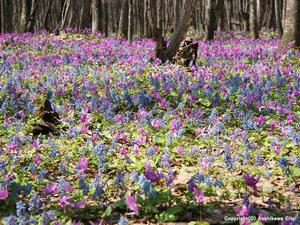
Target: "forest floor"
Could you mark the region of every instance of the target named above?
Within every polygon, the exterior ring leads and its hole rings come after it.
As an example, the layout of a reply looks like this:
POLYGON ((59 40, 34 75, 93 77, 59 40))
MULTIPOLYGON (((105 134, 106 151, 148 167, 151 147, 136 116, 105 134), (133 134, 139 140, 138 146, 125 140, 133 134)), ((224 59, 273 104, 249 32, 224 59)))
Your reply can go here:
POLYGON ((161 63, 154 59, 155 42, 148 39, 136 40, 132 42, 111 38, 105 38, 100 34, 74 34, 68 33, 58 37, 42 32, 35 34, 0 34, 0 220, 4 224, 83 224, 115 223, 122 224, 202 224, 193 221, 205 221, 210 224, 295 224, 300 207, 300 54, 298 50, 279 51, 279 40, 273 32, 262 33, 260 40, 253 40, 238 32, 233 34, 219 33, 214 41, 207 43, 202 40, 202 34, 194 34, 199 44, 197 65, 191 67, 189 72, 181 66, 161 63), (278 218, 285 221, 275 221, 271 219, 278 218))

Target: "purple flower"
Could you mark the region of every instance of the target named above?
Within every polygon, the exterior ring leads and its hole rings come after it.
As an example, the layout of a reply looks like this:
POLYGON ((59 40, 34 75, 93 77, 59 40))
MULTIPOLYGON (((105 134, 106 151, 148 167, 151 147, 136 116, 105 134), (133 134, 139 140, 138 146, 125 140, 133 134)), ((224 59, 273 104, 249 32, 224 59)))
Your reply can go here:
POLYGON ((250 212, 250 206, 243 205, 243 206, 244 207, 240 208, 235 209, 235 210, 237 214, 237 216, 248 216, 250 212))
POLYGON ((84 201, 81 201, 77 202, 74 206, 74 208, 84 208, 85 206, 85 202, 84 201))
POLYGON ((38 154, 36 154, 33 159, 33 162, 38 165, 41 163, 41 156, 38 154))
POLYGON ((70 205, 70 198, 67 196, 62 196, 60 199, 60 203, 61 207, 66 207, 64 206, 70 205))
POLYGON ((204 196, 204 191, 203 190, 199 191, 198 190, 194 192, 194 197, 197 204, 199 204, 203 202, 204 200, 205 194, 204 196))
POLYGON ((260 179, 260 176, 257 176, 257 178, 255 178, 248 173, 247 172, 244 176, 244 177, 246 184, 254 189, 254 192, 257 192, 257 188, 256 186, 260 179))
POLYGON ((127 147, 122 146, 119 151, 121 155, 126 155, 128 150, 127 147))
POLYGON ((0 200, 6 200, 8 196, 9 192, 8 194, 8 189, 7 188, 3 188, 1 189, 0 190, 0 200))
POLYGON ((179 129, 182 127, 182 121, 178 119, 172 119, 170 122, 170 129, 172 132, 177 134, 179 129))
POLYGON ((87 170, 88 166, 88 161, 84 158, 86 157, 80 156, 78 160, 78 164, 77 164, 80 171, 86 172, 85 171, 87 170))
POLYGON ((293 225, 293 222, 290 220, 286 220, 282 221, 281 225, 293 225))
POLYGON ((125 196, 125 201, 127 205, 128 208, 132 211, 136 213, 140 212, 139 211, 139 208, 136 201, 135 197, 131 196, 127 196, 126 198, 125 196))
POLYGON ((178 146, 177 148, 177 152, 181 155, 183 154, 184 148, 182 146, 178 146))
POLYGON ((58 183, 53 182, 53 183, 46 185, 45 190, 44 190, 47 195, 49 195, 53 194, 57 192, 59 186, 58 183))
POLYGON ((34 141, 33 139, 32 146, 33 148, 38 149, 40 147, 40 143, 39 139, 35 139, 34 141))
POLYGON ((267 219, 267 214, 263 212, 261 212, 260 214, 259 212, 258 219, 260 221, 266 221, 267 219))
POLYGON ((134 144, 133 149, 134 153, 138 153, 139 151, 139 146, 136 144, 134 144))
POLYGON ((117 114, 115 117, 116 122, 122 122, 124 120, 124 116, 120 114, 117 114))
POLYGON ((192 180, 188 182, 188 188, 189 192, 195 192, 197 190, 197 186, 192 180))
POLYGON ((241 222, 241 225, 250 225, 251 223, 251 221, 247 219, 243 219, 241 222))
POLYGON ((8 143, 6 147, 8 151, 16 151, 17 147, 18 147, 16 142, 14 141, 10 141, 12 142, 8 143))
POLYGON ((152 121, 151 119, 151 124, 153 127, 158 129, 159 128, 162 126, 162 123, 160 119, 153 119, 152 121))

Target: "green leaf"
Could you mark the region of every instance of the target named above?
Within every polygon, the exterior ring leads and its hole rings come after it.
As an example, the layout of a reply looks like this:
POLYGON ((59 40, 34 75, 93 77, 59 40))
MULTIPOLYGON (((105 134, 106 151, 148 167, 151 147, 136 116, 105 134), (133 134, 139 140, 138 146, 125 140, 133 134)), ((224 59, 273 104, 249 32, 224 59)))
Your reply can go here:
POLYGON ((253 225, 262 225, 264 224, 260 221, 258 220, 255 222, 250 224, 253 225))
POLYGON ((300 168, 295 167, 291 167, 291 169, 293 176, 298 177, 300 177, 300 168))
POLYGON ((209 223, 205 221, 200 221, 202 222, 198 221, 200 222, 194 221, 191 222, 187 224, 190 225, 211 225, 209 223))
POLYGON ((171 207, 166 210, 166 213, 171 214, 175 214, 173 215, 181 213, 183 211, 183 207, 179 205, 175 205, 171 207))
POLYGON ((108 217, 111 215, 112 211, 112 207, 110 206, 108 206, 105 211, 102 215, 102 217, 105 217, 103 218, 108 217))

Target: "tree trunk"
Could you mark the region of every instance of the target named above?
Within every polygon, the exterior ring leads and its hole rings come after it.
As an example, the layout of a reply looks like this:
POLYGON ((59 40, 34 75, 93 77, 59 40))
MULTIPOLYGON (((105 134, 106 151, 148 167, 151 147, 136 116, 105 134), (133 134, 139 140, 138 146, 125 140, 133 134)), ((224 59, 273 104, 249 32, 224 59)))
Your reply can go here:
POLYGON ((128 0, 128 34, 127 39, 130 41, 132 41, 133 35, 133 0, 128 0))
POLYGON ((100 22, 101 16, 100 1, 98 0, 92 0, 91 2, 92 6, 91 4, 92 18, 92 31, 93 33, 98 32, 100 32, 101 27, 101 23, 100 22))
MULTIPOLYGON (((168 47, 166 49, 166 42, 165 42, 163 37, 162 36, 162 32, 160 28, 158 30, 158 24, 159 22, 154 23, 155 27, 153 25, 154 31, 154 36, 156 41, 157 47, 156 56, 161 59, 162 62, 171 61, 172 59, 175 55, 179 47, 185 36, 189 26, 190 14, 192 10, 192 6, 193 0, 185 0, 185 4, 183 5, 182 10, 183 12, 177 27, 173 35, 170 43, 168 47)), ((150 18, 150 25, 156 18, 154 17, 153 10, 152 12, 150 18)))
POLYGON ((226 0, 225 4, 226 10, 227 27, 228 30, 232 30, 232 16, 231 18, 232 10, 232 2, 230 0, 226 0))
POLYGON ((251 37, 257 39, 259 38, 259 35, 257 23, 257 4, 256 0, 250 0, 250 29, 251 37))
POLYGON ((91 23, 90 18, 90 8, 91 4, 90 0, 83 0, 82 3, 83 1, 80 13, 80 17, 79 26, 80 29, 89 28, 91 23))
POLYGON ((224 30, 224 23, 225 19, 224 14, 224 1, 220 0, 218 0, 218 1, 216 5, 217 24, 217 29, 220 30, 224 30))
POLYGON ((281 43, 281 47, 286 47, 289 43, 293 42, 293 47, 299 47, 300 45, 300 1, 298 0, 287 0, 286 7, 287 11, 286 12, 286 17, 285 22, 284 31, 281 43))
POLYGON ((127 15, 126 10, 128 6, 128 0, 122 0, 122 4, 121 5, 119 21, 118 30, 118 37, 120 38, 124 38, 125 36, 124 30, 125 22, 127 15))
POLYGON ((206 21, 207 25, 206 26, 206 38, 204 38, 208 41, 214 39, 214 35, 215 21, 215 16, 213 0, 207 0, 206 17, 206 21))
POLYGON ((27 0, 22 0, 21 5, 21 11, 20 26, 20 32, 22 33, 26 32, 27 28, 27 22, 28 16, 27 18, 28 13, 28 9, 27 0))
POLYGON ((180 16, 180 4, 179 0, 175 0, 173 1, 174 7, 174 12, 173 27, 174 32, 178 24, 180 16))
POLYGON ((282 37, 283 33, 283 29, 282 25, 281 12, 282 11, 281 8, 280 0, 274 0, 275 2, 275 11, 276 27, 280 37, 282 37))

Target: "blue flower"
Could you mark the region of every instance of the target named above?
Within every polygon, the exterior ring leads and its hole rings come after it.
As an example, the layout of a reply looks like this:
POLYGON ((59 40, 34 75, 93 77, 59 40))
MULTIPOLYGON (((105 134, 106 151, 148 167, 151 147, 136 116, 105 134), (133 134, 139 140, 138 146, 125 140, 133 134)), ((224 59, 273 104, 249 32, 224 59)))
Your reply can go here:
POLYGON ((16 205, 16 212, 18 217, 24 216, 26 213, 26 207, 23 201, 21 200, 17 202, 16 205))
POLYGON ((43 213, 42 222, 43 225, 46 225, 51 224, 49 223, 53 221, 56 220, 56 214, 55 210, 50 210, 48 211, 47 211, 43 213))
POLYGON ((119 220, 118 225, 128 225, 129 223, 128 219, 126 217, 122 216, 121 216, 119 220))
POLYGON ((39 172, 38 179, 38 184, 42 183, 42 182, 44 179, 46 173, 45 169, 43 169, 39 172))
POLYGON ((132 179, 134 182, 138 182, 139 180, 139 173, 135 170, 133 170, 132 175, 132 179))
POLYGON ((89 191, 90 188, 88 183, 85 182, 85 178, 83 177, 84 176, 80 177, 79 183, 79 187, 83 192, 84 195, 87 195, 89 191))
POLYGON ((36 167, 36 165, 35 164, 31 162, 28 167, 28 170, 32 173, 35 171, 36 167))
POLYGON ((8 225, 18 225, 17 218, 16 217, 12 215, 13 216, 6 217, 5 220, 5 224, 8 225))
POLYGON ((26 196, 29 195, 32 189, 33 185, 30 183, 26 183, 26 184, 22 186, 22 188, 24 192, 24 193, 26 196))
POLYGON ((122 173, 121 172, 117 172, 115 178, 115 184, 118 186, 123 186, 124 178, 126 176, 122 173))
POLYGON ((29 200, 29 210, 35 213, 39 213, 41 206, 42 206, 42 202, 38 194, 37 193, 33 193, 30 199, 29 200))
POLYGON ((51 149, 49 153, 50 157, 55 158, 58 152, 59 151, 52 149, 52 151, 51 149))
POLYGON ((99 184, 97 184, 95 190, 93 194, 93 198, 94 200, 99 197, 104 193, 103 187, 99 184))
POLYGON ((248 205, 250 204, 249 195, 246 193, 244 193, 243 198, 243 205, 249 206, 248 205))
POLYGON ((283 170, 287 175, 289 172, 289 168, 288 161, 285 159, 287 158, 281 157, 278 162, 278 164, 283 170))

